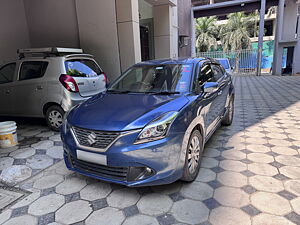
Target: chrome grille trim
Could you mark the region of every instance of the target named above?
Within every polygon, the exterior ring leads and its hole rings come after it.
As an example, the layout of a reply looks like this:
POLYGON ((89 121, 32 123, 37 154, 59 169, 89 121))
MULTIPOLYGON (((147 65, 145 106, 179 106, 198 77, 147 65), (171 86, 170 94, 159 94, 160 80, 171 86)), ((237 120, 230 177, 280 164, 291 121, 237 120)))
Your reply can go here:
POLYGON ((95 148, 104 149, 116 139, 120 134, 119 132, 110 132, 91 130, 76 127, 72 127, 73 130, 78 140, 79 144, 87 147, 91 147, 95 148), (94 137, 95 143, 91 145, 89 142, 89 138, 88 138, 91 133, 94 137))
MULTIPOLYGON (((101 131, 91 130, 83 128, 72 126, 70 130, 73 137, 76 143, 77 147, 87 150, 97 152, 104 152, 112 145, 121 137, 127 135, 139 132, 143 129, 140 129, 134 130, 121 132, 101 131), (106 138, 102 138, 105 139, 103 142, 105 147, 100 147, 90 146, 89 144, 85 145, 85 142, 81 143, 79 138, 87 137, 91 132, 98 133, 117 134, 113 140, 109 140, 106 138), (78 136, 75 130, 75 129, 80 129, 78 136)), ((101 135, 95 139, 103 141, 101 138, 106 135, 100 134, 101 135)))

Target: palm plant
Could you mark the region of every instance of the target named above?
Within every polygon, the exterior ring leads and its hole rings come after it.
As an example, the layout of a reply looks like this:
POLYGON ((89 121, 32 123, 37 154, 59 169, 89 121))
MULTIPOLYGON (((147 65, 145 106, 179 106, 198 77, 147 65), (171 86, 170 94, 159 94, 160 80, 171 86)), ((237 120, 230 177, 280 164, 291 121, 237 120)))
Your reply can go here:
POLYGON ((235 13, 232 13, 228 15, 228 21, 226 25, 222 26, 221 30, 220 31, 220 36, 224 50, 233 50, 233 51, 250 48, 251 46, 251 42, 250 38, 249 29, 253 24, 253 20, 249 19, 249 17, 243 12, 239 12, 235 13))
POLYGON ((228 15, 228 20, 227 24, 221 27, 220 32, 220 37, 222 42, 223 50, 227 51, 231 50, 232 51, 236 51, 235 64, 235 68, 237 73, 239 69, 239 50, 244 49, 251 48, 251 43, 249 31, 251 27, 252 25, 253 27, 253 20, 243 12, 238 12, 236 13, 232 13, 228 15))
POLYGON ((196 19, 196 45, 197 49, 201 52, 205 52, 211 50, 212 48, 216 49, 217 47, 217 39, 218 31, 216 23, 218 19, 214 16, 212 17, 203 17, 196 19))

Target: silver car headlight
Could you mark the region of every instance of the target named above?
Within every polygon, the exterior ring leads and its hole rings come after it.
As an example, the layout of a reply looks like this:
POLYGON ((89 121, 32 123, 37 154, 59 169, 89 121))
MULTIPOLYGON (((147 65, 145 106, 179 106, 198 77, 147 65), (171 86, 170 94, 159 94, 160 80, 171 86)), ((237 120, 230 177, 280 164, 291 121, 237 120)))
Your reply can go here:
POLYGON ((135 143, 136 144, 138 144, 152 141, 156 140, 161 139, 167 136, 167 134, 172 123, 176 117, 178 113, 179 112, 174 111, 170 111, 157 118, 148 124, 140 133, 135 143))

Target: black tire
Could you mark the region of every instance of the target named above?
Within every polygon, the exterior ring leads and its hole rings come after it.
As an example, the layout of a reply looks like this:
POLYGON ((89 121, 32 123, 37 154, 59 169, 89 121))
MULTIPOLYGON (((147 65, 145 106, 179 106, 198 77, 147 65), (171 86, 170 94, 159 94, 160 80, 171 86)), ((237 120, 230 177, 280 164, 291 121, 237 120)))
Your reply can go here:
POLYGON ((234 101, 233 97, 232 97, 229 102, 228 109, 228 110, 225 116, 222 121, 222 125, 226 126, 230 126, 232 124, 234 113, 234 101))
POLYGON ((183 175, 181 179, 182 180, 187 182, 191 182, 195 180, 199 172, 200 168, 203 150, 203 138, 201 134, 198 130, 194 130, 191 135, 189 139, 188 146, 187 146, 185 163, 183 171, 183 175), (194 159, 190 158, 192 159, 189 159, 189 155, 191 154, 191 150, 190 149, 192 146, 192 142, 194 138, 197 138, 199 142, 199 151, 197 152, 198 158, 197 165, 194 169, 194 171, 191 167, 191 165, 190 161, 194 159))
POLYGON ((47 124, 50 129, 54 131, 59 131, 63 121, 63 117, 65 112, 64 111, 60 106, 56 105, 52 105, 47 109, 45 117, 46 119, 47 124), (55 120, 55 115, 58 118, 56 119, 55 120))

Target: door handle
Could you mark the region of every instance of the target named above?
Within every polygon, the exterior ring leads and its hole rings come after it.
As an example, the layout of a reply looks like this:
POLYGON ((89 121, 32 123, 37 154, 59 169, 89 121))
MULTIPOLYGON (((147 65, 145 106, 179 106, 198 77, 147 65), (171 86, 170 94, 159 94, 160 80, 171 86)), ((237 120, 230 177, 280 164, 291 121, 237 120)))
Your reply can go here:
POLYGON ((221 89, 218 93, 218 95, 221 95, 222 94, 222 90, 221 89))
POLYGON ((42 86, 38 85, 36 88, 36 90, 42 90, 44 88, 42 86))
POLYGON ((6 90, 5 92, 6 94, 10 94, 10 90, 6 90))

